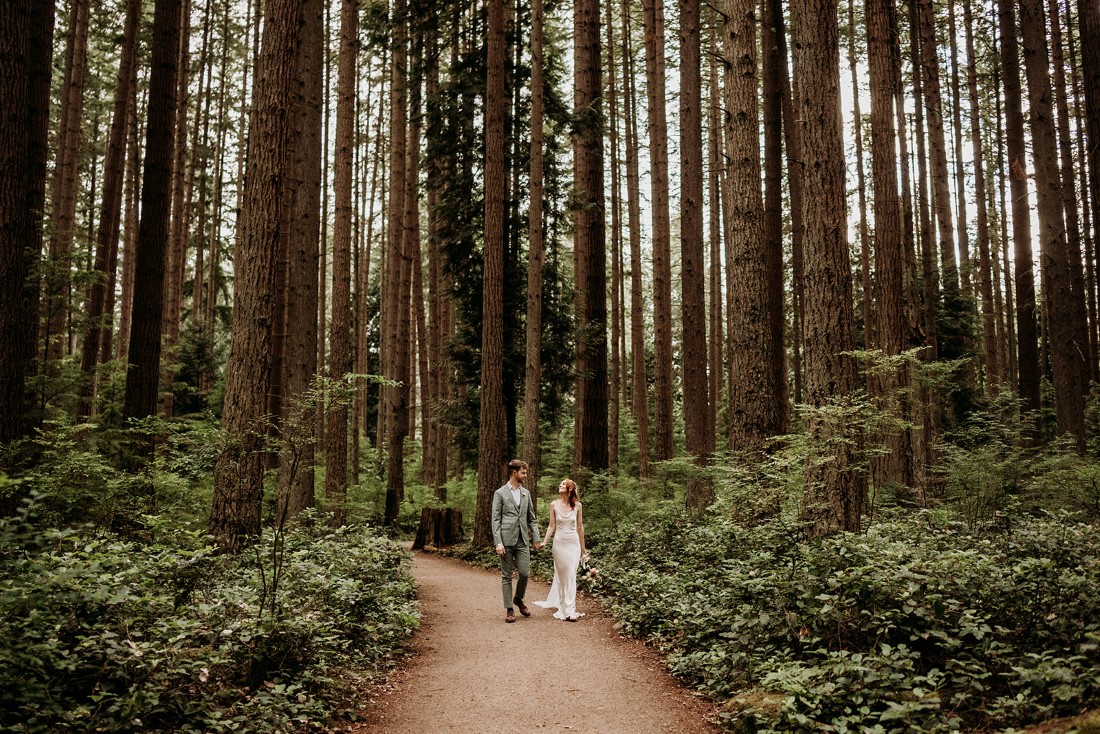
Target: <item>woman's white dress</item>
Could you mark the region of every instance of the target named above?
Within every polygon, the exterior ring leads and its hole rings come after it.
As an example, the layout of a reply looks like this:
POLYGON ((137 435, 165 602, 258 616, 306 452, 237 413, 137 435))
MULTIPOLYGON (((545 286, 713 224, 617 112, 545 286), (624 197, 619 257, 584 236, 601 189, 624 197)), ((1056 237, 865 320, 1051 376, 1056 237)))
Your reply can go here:
POLYGON ((559 504, 555 503, 550 507, 556 516, 556 527, 553 539, 554 578, 546 601, 534 601, 535 604, 543 608, 556 608, 555 617, 561 619, 584 616, 576 611, 576 585, 581 553, 580 541, 576 526, 576 507, 566 513, 562 512, 559 504))

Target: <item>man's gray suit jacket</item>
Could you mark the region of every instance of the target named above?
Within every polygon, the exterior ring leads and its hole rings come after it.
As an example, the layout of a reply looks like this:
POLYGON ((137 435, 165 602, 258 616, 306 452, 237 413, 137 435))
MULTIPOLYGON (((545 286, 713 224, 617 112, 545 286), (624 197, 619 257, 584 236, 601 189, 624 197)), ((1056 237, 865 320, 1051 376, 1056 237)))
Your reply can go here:
POLYGON ((521 544, 531 546, 532 540, 539 537, 539 531, 536 512, 529 491, 523 486, 520 490, 520 503, 517 507, 512 495, 510 484, 506 483, 494 493, 492 509, 492 528, 494 544, 509 547, 521 544))

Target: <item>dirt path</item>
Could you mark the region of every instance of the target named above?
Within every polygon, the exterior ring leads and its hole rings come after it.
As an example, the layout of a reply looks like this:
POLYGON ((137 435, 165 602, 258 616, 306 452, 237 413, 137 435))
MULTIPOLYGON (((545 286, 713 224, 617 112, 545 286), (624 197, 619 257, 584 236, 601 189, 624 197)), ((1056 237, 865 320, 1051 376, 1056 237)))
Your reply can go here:
POLYGON ((532 581, 526 598, 533 616, 506 625, 501 607, 499 573, 430 554, 414 553, 414 574, 418 583, 423 626, 414 639, 415 653, 371 704, 369 721, 355 730, 360 734, 445 731, 498 734, 536 730, 636 734, 655 732, 713 734, 719 730, 709 722, 711 707, 688 692, 663 670, 654 652, 635 641, 620 638, 594 600, 580 595, 577 608, 586 615, 576 624, 553 619, 553 611, 532 606, 531 600, 546 598, 548 584, 532 581))

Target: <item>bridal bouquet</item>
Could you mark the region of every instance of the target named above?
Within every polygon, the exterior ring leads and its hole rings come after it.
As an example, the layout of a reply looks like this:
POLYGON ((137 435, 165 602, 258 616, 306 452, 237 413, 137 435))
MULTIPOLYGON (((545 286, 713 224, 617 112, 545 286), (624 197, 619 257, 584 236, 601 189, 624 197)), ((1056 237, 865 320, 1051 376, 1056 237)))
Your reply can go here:
POLYGON ((590 559, 587 553, 581 561, 578 571, 578 581, 583 583, 589 587, 594 586, 599 579, 599 570, 590 564, 590 559))

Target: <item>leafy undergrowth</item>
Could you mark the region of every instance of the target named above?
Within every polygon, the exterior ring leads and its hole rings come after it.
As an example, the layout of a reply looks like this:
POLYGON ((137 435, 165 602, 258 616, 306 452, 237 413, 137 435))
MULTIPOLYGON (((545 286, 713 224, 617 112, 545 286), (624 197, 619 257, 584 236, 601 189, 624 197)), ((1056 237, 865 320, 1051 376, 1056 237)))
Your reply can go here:
POLYGON ((199 533, 176 532, 171 542, 147 545, 67 530, 38 529, 26 511, 20 517, 0 520, 0 730, 24 732, 87 731, 302 731, 320 727, 336 719, 354 718, 361 704, 355 691, 387 666, 419 623, 406 552, 390 540, 360 528, 302 528, 276 538, 269 532, 254 553, 235 557, 215 554, 199 533))
POLYGON ((673 673, 726 704, 722 716, 727 727, 740 731, 933 732, 1007 729, 1095 708, 1100 700, 1100 536, 1094 526, 1075 523, 1067 516, 1020 520, 1004 531, 978 536, 954 526, 937 528, 919 516, 873 525, 869 532, 806 543, 798 531, 776 519, 751 529, 721 519, 699 524, 679 514, 663 514, 602 537, 603 580, 598 593, 627 633, 652 639, 667 652, 673 673))

